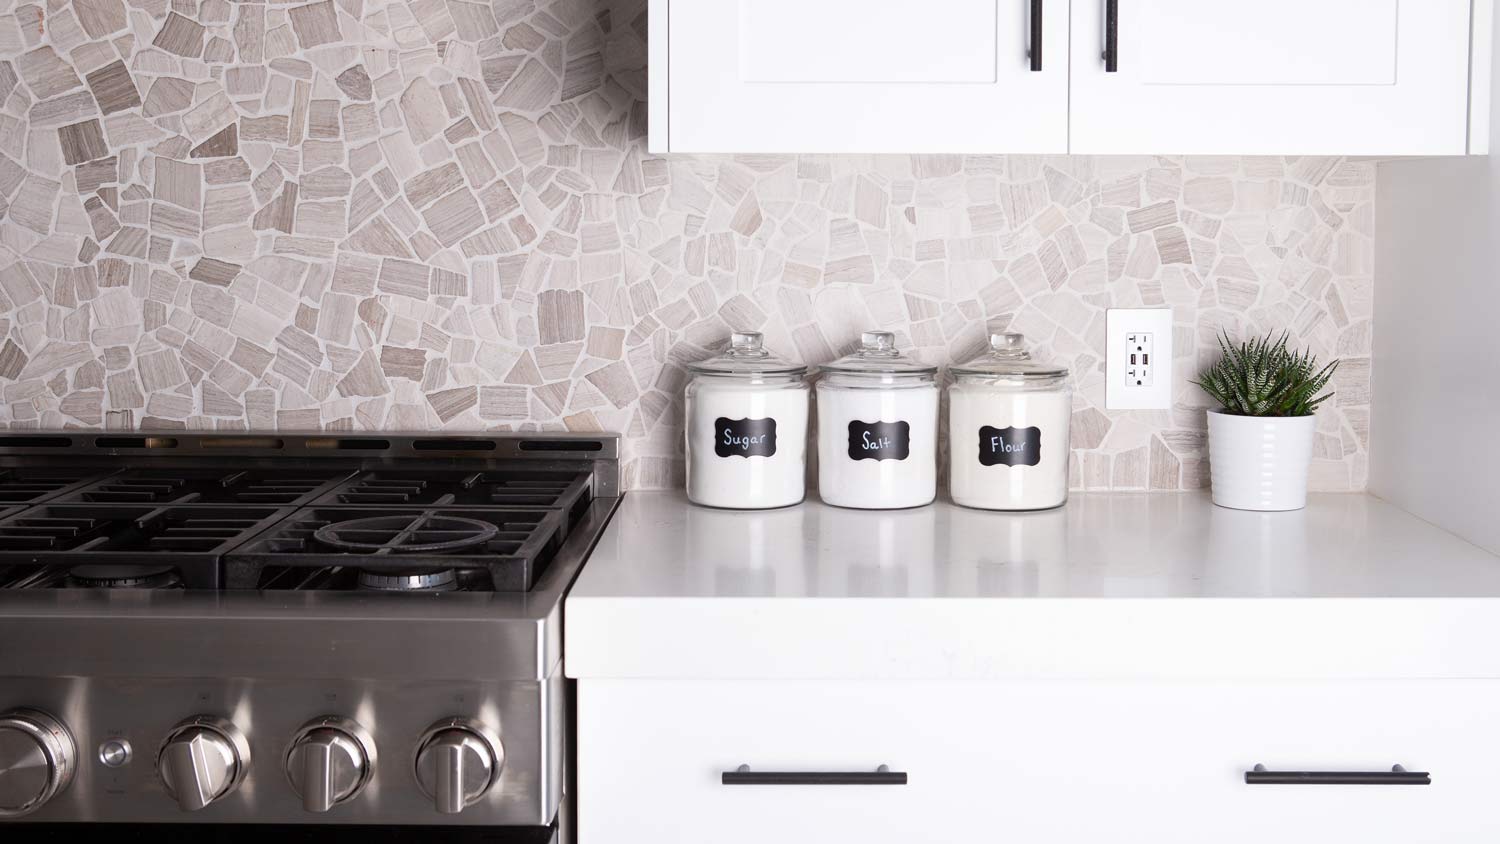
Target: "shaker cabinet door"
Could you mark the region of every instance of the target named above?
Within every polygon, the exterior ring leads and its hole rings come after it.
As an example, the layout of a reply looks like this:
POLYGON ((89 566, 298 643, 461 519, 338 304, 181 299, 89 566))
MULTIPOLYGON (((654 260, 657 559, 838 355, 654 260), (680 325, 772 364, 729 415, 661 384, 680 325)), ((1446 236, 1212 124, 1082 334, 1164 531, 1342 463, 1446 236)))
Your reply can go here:
POLYGON ((1121 153, 1454 155, 1469 152, 1470 0, 1072 0, 1071 152, 1083 154, 1121 153))
POLYGON ((651 147, 654 152, 913 153, 1066 152, 1068 132, 1068 0, 750 0, 651 0, 651 147), (1035 70, 1031 55, 1034 37, 1041 43, 1035 70))

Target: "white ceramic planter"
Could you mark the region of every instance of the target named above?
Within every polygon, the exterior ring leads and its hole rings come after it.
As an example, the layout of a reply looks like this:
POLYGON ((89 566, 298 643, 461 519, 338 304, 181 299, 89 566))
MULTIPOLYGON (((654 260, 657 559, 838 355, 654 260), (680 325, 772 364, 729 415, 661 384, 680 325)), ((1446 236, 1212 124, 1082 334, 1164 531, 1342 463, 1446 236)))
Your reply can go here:
POLYGON ((1208 419, 1212 497, 1215 504, 1235 509, 1265 511, 1297 510, 1305 506, 1316 423, 1316 417, 1245 417, 1209 410, 1208 419))

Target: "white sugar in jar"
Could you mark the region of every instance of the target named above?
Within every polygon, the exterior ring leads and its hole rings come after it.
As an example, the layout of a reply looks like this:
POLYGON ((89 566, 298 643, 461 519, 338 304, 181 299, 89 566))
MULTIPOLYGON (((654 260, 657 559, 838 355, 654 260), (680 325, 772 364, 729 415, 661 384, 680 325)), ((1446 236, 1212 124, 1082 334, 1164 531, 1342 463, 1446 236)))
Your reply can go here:
POLYGON ((864 332, 858 351, 820 368, 823 375, 816 388, 818 408, 818 483, 820 499, 835 506, 865 509, 894 509, 924 506, 935 498, 938 421, 938 391, 935 366, 925 366, 896 352, 892 333, 864 332))
POLYGON ((949 387, 949 425, 950 492, 955 504, 993 510, 1040 510, 1059 506, 1067 501, 1072 399, 1066 368, 1031 361, 1022 334, 995 331, 990 333, 990 352, 950 370, 955 382, 949 387))
POLYGON ((775 358, 763 349, 760 333, 734 333, 725 354, 687 366, 694 375, 686 390, 687 495, 692 502, 707 506, 740 509, 763 509, 790 506, 801 502, 805 495, 806 447, 809 401, 805 367, 775 358))

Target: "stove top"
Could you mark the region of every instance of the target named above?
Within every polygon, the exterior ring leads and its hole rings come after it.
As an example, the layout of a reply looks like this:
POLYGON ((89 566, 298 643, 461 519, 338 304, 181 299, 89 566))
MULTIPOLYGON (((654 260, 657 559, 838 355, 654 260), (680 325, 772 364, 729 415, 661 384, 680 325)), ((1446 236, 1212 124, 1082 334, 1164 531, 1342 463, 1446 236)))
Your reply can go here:
POLYGON ((39 436, 0 433, 0 589, 145 589, 404 592, 527 592, 596 497, 617 495, 616 478, 596 472, 596 454, 614 441, 580 437, 494 438, 351 437, 227 435, 127 437, 81 434, 39 436))
MULTIPOLYGON (((618 436, 557 433, 478 436, 66 432, 0 432, 0 730, 6 742, 0 757, 0 798, 24 796, 21 824, 162 824, 238 830, 281 823, 309 829, 469 828, 488 841, 549 840, 562 829, 572 701, 562 669, 563 599, 619 502, 618 436)), ((16 812, 0 805, 0 839, 16 812)))

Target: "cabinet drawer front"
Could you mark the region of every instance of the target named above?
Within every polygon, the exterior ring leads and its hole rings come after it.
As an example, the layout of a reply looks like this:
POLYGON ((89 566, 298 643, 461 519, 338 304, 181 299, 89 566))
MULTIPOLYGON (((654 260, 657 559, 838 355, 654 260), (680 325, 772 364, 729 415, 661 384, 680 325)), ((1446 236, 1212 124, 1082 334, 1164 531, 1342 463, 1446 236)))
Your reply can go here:
POLYGON ((1319 840, 1386 842, 1494 840, 1500 820, 1482 809, 1500 788, 1500 773, 1489 763, 1500 746, 1500 683, 1489 681, 1249 685, 677 682, 584 680, 579 689, 580 826, 584 841, 637 842, 959 841, 1000 834, 1031 842, 1118 841, 1121 829, 1151 830, 1155 841, 1200 841, 1209 829, 1215 841, 1319 840), (1379 785, 1249 785, 1245 777, 1258 763, 1270 772, 1308 772, 1307 780, 1371 780, 1379 785), (1431 785, 1385 785, 1427 772, 1431 785), (774 783, 736 784, 759 771, 774 783))

